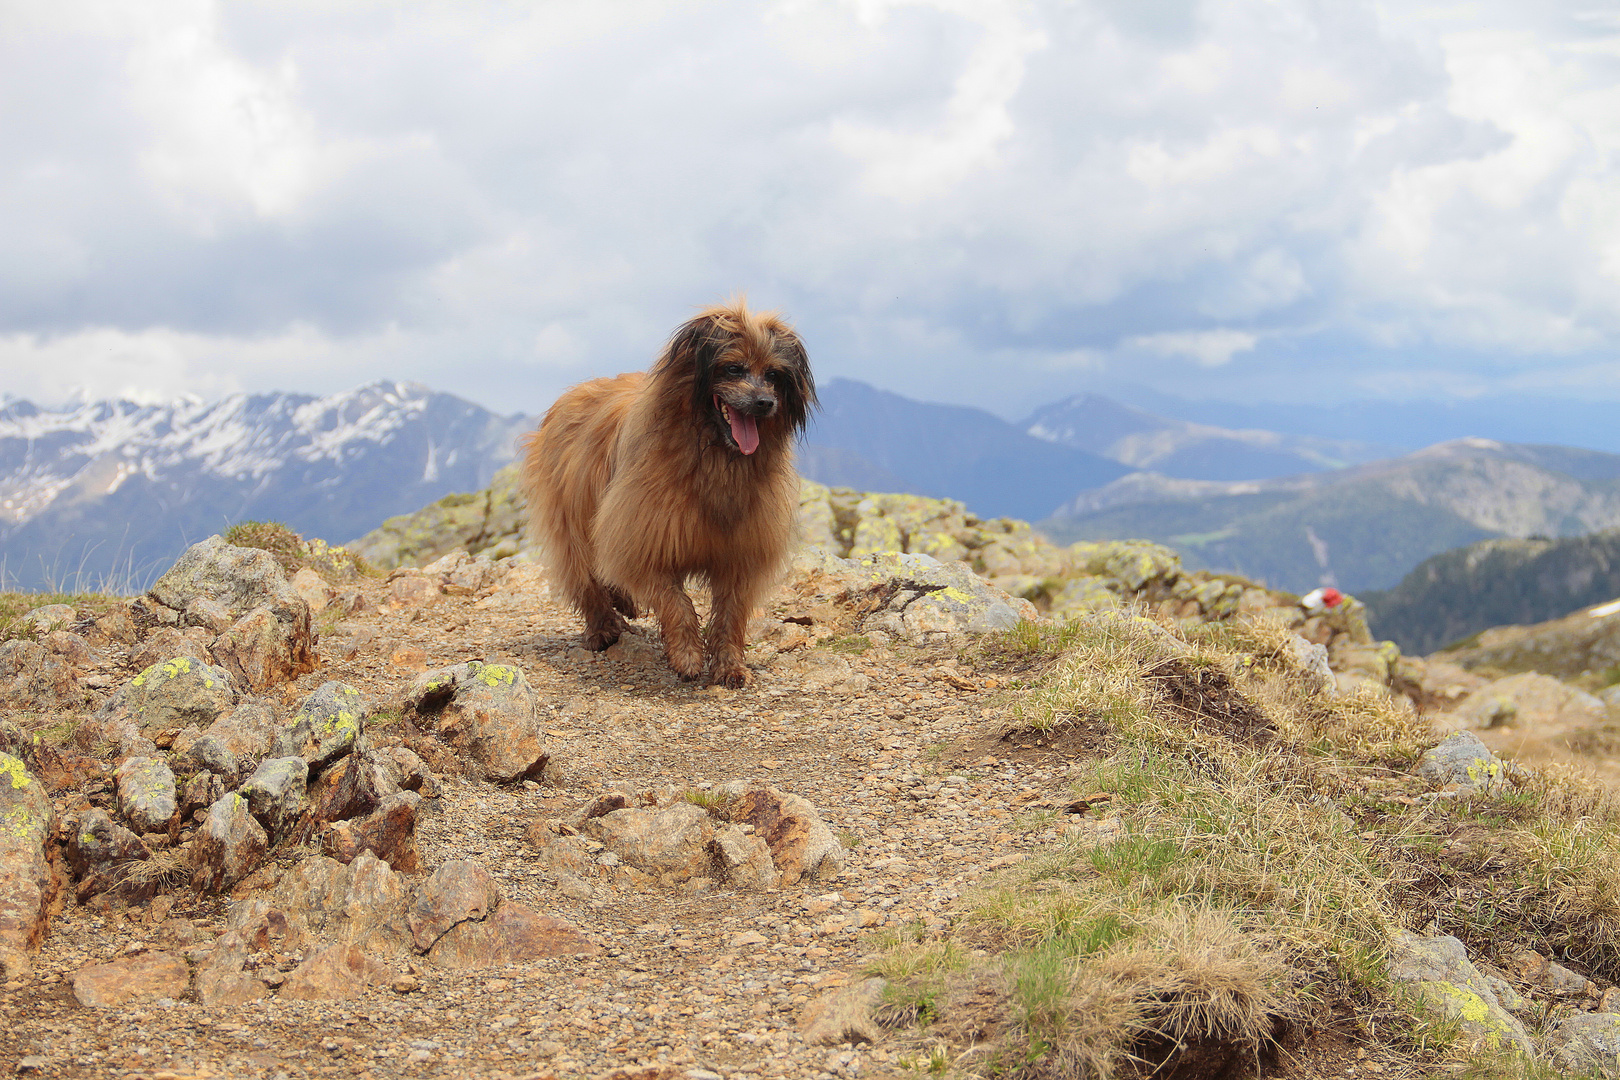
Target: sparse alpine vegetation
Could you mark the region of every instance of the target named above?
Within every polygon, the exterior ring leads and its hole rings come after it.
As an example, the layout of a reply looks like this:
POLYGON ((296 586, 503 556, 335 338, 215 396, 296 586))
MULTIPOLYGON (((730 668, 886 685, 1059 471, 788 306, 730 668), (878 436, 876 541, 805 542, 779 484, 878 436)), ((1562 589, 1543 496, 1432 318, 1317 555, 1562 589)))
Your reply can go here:
POLYGON ((1519 974, 1530 956, 1560 956, 1605 983, 1620 976, 1619 805, 1608 788, 1561 773, 1523 773, 1493 790, 1436 789, 1411 771, 1431 739, 1411 711, 1371 691, 1338 697, 1315 692, 1276 628, 1222 624, 1183 634, 1146 618, 1085 619, 1040 642, 1027 633, 984 643, 986 651, 1048 649, 1048 667, 995 735, 1005 745, 1039 732, 1042 753, 1068 757, 1071 795, 1058 841, 966 898, 948 930, 893 940, 867 972, 887 981, 876 1017, 956 1075, 1108 1077, 1119 1075, 1329 1075, 1327 1062, 1348 1057, 1406 1076, 1469 1060, 1473 1076, 1522 1076, 1540 1068, 1461 1028, 1420 991, 1390 977, 1391 943, 1404 928, 1459 938, 1475 961, 1525 990, 1514 1011, 1546 1034, 1587 997, 1526 986, 1519 974))

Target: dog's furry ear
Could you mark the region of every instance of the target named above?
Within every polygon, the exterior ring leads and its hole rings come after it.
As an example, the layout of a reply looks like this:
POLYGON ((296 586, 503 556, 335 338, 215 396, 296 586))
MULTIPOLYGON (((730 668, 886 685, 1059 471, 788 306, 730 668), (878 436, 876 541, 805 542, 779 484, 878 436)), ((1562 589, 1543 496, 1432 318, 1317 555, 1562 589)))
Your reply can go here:
POLYGON ((798 335, 790 329, 775 334, 773 351, 782 362, 786 378, 778 384, 781 414, 792 432, 802 431, 808 422, 809 413, 819 405, 815 386, 806 351, 798 335))
POLYGON ((712 392, 714 366, 726 340, 726 332, 712 313, 704 313, 683 324, 674 332, 654 370, 655 374, 671 378, 691 379, 693 413, 701 415, 708 407, 712 392))

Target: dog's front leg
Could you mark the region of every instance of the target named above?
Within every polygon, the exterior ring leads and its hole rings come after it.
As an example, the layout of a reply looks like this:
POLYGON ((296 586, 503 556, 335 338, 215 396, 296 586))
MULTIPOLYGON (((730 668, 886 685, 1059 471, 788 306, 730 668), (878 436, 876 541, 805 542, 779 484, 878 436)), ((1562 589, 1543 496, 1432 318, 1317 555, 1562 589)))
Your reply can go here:
POLYGON ((741 688, 749 683, 752 675, 743 663, 747 623, 754 604, 754 592, 751 579, 730 577, 722 574, 712 578, 713 611, 708 633, 709 651, 712 658, 712 682, 732 688, 741 688))
POLYGON ((658 588, 647 598, 658 618, 669 665, 684 680, 696 679, 703 672, 703 650, 696 611, 680 579, 674 579, 658 588))

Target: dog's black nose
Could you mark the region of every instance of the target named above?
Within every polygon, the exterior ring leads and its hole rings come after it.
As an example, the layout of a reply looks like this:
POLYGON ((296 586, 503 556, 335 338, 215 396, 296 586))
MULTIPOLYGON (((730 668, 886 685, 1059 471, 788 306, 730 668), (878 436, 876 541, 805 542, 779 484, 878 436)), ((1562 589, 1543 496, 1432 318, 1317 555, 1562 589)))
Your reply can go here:
POLYGON ((747 414, 756 417, 768 416, 777 408, 777 400, 773 395, 765 394, 756 394, 747 400, 740 410, 747 414))

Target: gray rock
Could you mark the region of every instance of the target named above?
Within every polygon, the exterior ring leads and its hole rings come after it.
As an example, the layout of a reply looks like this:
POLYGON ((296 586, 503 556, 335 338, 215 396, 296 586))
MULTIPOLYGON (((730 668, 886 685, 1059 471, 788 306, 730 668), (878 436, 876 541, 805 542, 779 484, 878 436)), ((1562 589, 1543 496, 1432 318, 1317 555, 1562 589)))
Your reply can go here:
POLYGON ((296 820, 306 792, 309 768, 302 757, 267 758, 239 789, 239 794, 248 800, 250 813, 264 826, 271 840, 279 839, 296 820))
POLYGON ((144 731, 177 730, 193 724, 206 729, 237 701, 237 693, 226 670, 186 657, 178 656, 146 668, 104 706, 98 715, 109 718, 126 715, 144 731))
POLYGON ((304 699, 293 716, 287 738, 288 752, 300 754, 312 768, 318 770, 352 750, 363 733, 363 721, 369 710, 369 704, 359 691, 341 682, 327 681, 304 699))
POLYGON ((485 779, 504 783, 541 773, 550 756, 542 739, 535 697, 523 672, 512 666, 473 661, 418 676, 406 694, 407 703, 437 734, 477 767, 473 771, 485 779))
POLYGON ((241 776, 246 767, 270 754, 275 739, 281 732, 269 707, 256 701, 239 705, 217 719, 184 750, 184 758, 196 767, 235 780, 241 776))
POLYGON ((1463 943, 1451 936, 1424 937, 1403 930, 1391 944, 1389 975, 1394 981, 1413 985, 1438 1011, 1457 1020, 1469 1049, 1474 1052, 1496 1052, 1512 1050, 1528 1057, 1534 1055, 1534 1046, 1521 1023, 1504 1008, 1487 979, 1468 958, 1463 943))
POLYGON ((1505 784, 1509 768, 1493 754, 1472 731, 1462 731, 1451 735, 1422 755, 1414 771, 1416 775, 1440 786, 1455 784, 1463 791, 1490 790, 1505 784))
POLYGON ((225 795, 211 807, 201 829, 192 843, 193 859, 193 887, 201 891, 224 891, 251 873, 261 862, 268 845, 268 836, 250 811, 248 799, 233 791, 225 795))
POLYGON ((802 554, 794 561, 797 574, 815 573, 848 580, 852 590, 864 591, 882 599, 881 606, 864 617, 862 630, 885 632, 914 644, 940 643, 955 635, 1009 629, 1021 619, 1036 617, 1037 612, 1028 601, 1015 598, 976 575, 963 562, 942 563, 931 555, 876 551, 854 560, 845 560, 823 553, 802 554))
POLYGON ((1620 1015, 1598 1012, 1585 1012, 1572 1015, 1560 1022, 1545 1037, 1546 1054, 1553 1064, 1570 1073, 1590 1074, 1610 1078, 1620 1078, 1620 1015))
POLYGON ((54 826, 51 804, 42 785, 16 756, 0 753, 0 821, 6 826, 0 829, 0 963, 7 971, 27 969, 27 962, 19 955, 38 947, 46 929, 51 876, 44 846, 54 826))
POLYGON ((116 773, 118 806, 121 816, 140 833, 165 831, 178 810, 175 776, 167 764, 157 758, 137 757, 128 759, 121 764, 116 773))
POLYGON ((67 837, 66 852, 69 865, 76 877, 88 878, 119 864, 148 858, 150 853, 144 842, 132 832, 117 823, 103 810, 92 808, 81 815, 67 837))
POLYGON ((220 600, 204 596, 198 596, 191 600, 187 605, 179 620, 179 625, 185 627, 193 626, 204 628, 216 635, 225 631, 235 620, 228 606, 220 600))
POLYGON ((1301 672, 1307 685, 1316 693, 1324 693, 1333 690, 1336 684, 1335 676, 1329 664, 1328 651, 1325 646, 1308 641, 1297 633, 1289 635, 1289 655, 1301 672))
POLYGON ((278 620, 289 623, 308 618, 308 606, 292 587, 283 570, 270 553, 261 549, 234 547, 216 535, 191 546, 151 588, 148 596, 175 612, 185 611, 194 600, 203 599, 217 602, 232 621, 260 606, 268 606, 278 620))
POLYGON ((153 586, 148 596, 173 611, 202 612, 194 601, 209 600, 219 607, 208 609, 214 623, 226 617, 236 620, 216 638, 211 652, 249 688, 261 691, 315 668, 309 606, 292 586, 274 557, 264 550, 235 547, 216 535, 189 548, 153 586))

